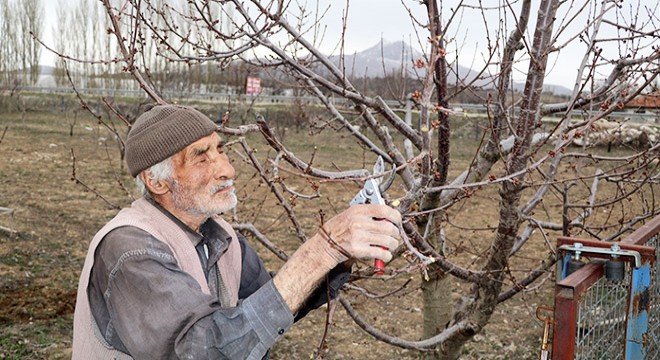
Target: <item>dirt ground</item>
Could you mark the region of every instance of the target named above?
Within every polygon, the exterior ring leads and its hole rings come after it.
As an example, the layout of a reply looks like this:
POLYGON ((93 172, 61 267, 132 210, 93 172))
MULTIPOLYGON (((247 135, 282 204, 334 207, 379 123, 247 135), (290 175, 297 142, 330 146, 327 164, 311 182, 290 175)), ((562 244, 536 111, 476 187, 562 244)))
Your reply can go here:
MULTIPOLYGON (((97 229, 117 211, 108 202, 120 206, 128 205, 132 199, 118 184, 131 188, 131 182, 125 175, 118 176, 119 162, 113 138, 104 128, 88 117, 61 113, 0 114, 0 207, 13 208, 13 213, 0 216, 0 245, 0 359, 65 359, 70 357, 72 322, 78 276, 88 243, 97 229), (72 180, 74 163, 76 177, 82 184, 72 180), (108 203, 95 194, 102 194, 108 203)), ((501 305, 486 328, 464 347, 462 359, 537 359, 543 330, 542 323, 533 315, 539 305, 552 305, 552 276, 549 280, 501 305)), ((380 329, 409 340, 420 340, 422 329, 420 275, 413 273, 401 277, 395 282, 373 280, 360 284, 374 293, 385 293, 390 288, 411 278, 411 285, 398 296, 392 296, 383 301, 372 300, 354 291, 346 294, 360 314, 380 329)), ((420 352, 402 349, 378 342, 355 325, 340 305, 336 310, 329 332, 325 354, 326 359, 419 359, 420 352)), ((325 306, 299 322, 273 349, 272 359, 309 359, 317 349, 323 336, 326 313, 325 306)), ((239 189, 239 195, 246 199, 243 219, 266 217, 268 213, 259 208, 262 198, 256 195, 255 189, 265 189, 262 183, 241 173, 236 181, 251 184, 239 189)), ((484 216, 493 199, 484 196, 481 207, 467 215, 468 222, 478 224, 489 221, 484 216)), ((321 200, 329 207, 342 207, 358 188, 339 188, 344 193, 333 200, 321 200)), ((256 243, 268 266, 274 269, 282 265, 256 243)), ((284 228, 280 234, 287 250, 295 247, 296 241, 284 228)), ((273 227, 286 221, 276 218, 264 223, 273 227)), ((316 147, 331 145, 313 138, 316 147)), ((351 156, 339 150, 330 157, 351 156)), ((545 251, 544 244, 536 244, 540 255, 545 251)), ((236 167, 240 168, 242 159, 235 157, 236 167)))

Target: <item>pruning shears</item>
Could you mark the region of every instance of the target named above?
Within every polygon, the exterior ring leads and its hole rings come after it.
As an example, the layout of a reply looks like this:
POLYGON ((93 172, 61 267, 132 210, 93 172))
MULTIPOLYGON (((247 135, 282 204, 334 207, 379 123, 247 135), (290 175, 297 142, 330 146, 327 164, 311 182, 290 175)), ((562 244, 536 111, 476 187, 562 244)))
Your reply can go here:
MULTIPOLYGON (((351 201, 348 205, 363 204, 387 204, 382 194, 387 190, 394 180, 394 172, 383 184, 383 176, 385 172, 385 166, 383 158, 380 155, 377 159, 373 168, 372 175, 382 174, 377 177, 371 177, 366 180, 362 188, 351 201)), ((379 259, 375 259, 374 265, 376 274, 383 274, 384 262, 379 259)))

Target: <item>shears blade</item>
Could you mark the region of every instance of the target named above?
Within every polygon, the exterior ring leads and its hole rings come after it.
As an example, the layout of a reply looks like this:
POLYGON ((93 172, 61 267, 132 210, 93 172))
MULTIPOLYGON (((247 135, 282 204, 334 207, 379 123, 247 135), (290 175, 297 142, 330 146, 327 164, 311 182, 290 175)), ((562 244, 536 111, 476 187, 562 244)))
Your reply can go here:
MULTIPOLYGON (((382 180, 382 175, 380 176, 366 180, 362 188, 351 201, 349 205, 362 204, 384 204, 386 203, 381 194, 379 187, 382 180)), ((373 168, 373 175, 383 174, 385 167, 383 158, 379 156, 373 168)))
MULTIPOLYGON (((378 156, 373 168, 372 175, 376 175, 383 174, 385 171, 385 165, 382 156, 378 156)), ((379 185, 381 183, 383 178, 382 175, 374 179, 378 182, 379 185)))

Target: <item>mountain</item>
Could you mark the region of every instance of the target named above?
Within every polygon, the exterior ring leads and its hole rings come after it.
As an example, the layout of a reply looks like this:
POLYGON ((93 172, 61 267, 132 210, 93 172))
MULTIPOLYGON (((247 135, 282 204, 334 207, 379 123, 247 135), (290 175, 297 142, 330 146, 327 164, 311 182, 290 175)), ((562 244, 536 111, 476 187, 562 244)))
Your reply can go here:
POLYGON ((544 85, 544 91, 546 91, 554 94, 560 96, 569 96, 573 94, 573 90, 561 85, 545 84, 544 85))
MULTIPOLYGON (((383 77, 384 73, 389 75, 400 71, 402 64, 404 64, 407 71, 414 76, 416 69, 414 69, 413 62, 417 59, 423 58, 423 55, 418 51, 402 41, 390 42, 384 41, 360 52, 344 55, 343 65, 349 75, 359 77, 383 77)), ((486 74, 478 79, 479 73, 469 68, 459 65, 454 64, 448 75, 448 83, 455 84, 457 80, 456 71, 458 74, 458 78, 462 79, 463 83, 469 83, 474 80, 473 85, 475 86, 488 88, 493 86, 493 82, 486 74)), ((564 86, 558 85, 546 84, 544 87, 545 91, 551 92, 557 95, 569 95, 573 92, 564 86)), ((522 91, 524 87, 524 83, 514 82, 513 86, 515 90, 522 91)), ((340 66, 340 55, 330 56, 330 60, 340 66)))
MULTIPOLYGON (((370 77, 383 77, 383 73, 391 74, 399 71, 404 63, 407 72, 414 74, 415 70, 413 64, 414 60, 423 58, 423 54, 402 41, 390 42, 384 41, 365 50, 358 52, 344 55, 344 64, 348 74, 359 77, 363 76, 370 77)), ((459 77, 473 79, 478 75, 475 72, 468 68, 458 65, 459 77)), ((340 56, 330 56, 330 60, 336 64, 340 64, 340 56)), ((456 76, 452 73, 447 80, 451 83, 456 83, 456 76)))
POLYGON ((400 70, 402 64, 406 64, 407 70, 412 70, 412 61, 422 55, 400 40, 399 42, 390 43, 383 42, 381 47, 380 43, 372 47, 362 51, 350 54, 344 54, 343 60, 343 64, 340 63, 341 58, 339 55, 331 56, 329 59, 339 66, 344 66, 349 75, 359 77, 363 76, 370 77, 383 77, 384 73, 391 74, 400 70))
MULTIPOLYGON (((573 91, 565 86, 545 83, 543 87, 543 91, 546 92, 551 93, 558 96, 568 96, 572 95, 573 91)), ((522 92, 524 90, 525 82, 516 82, 514 81, 513 86, 514 91, 522 92)))

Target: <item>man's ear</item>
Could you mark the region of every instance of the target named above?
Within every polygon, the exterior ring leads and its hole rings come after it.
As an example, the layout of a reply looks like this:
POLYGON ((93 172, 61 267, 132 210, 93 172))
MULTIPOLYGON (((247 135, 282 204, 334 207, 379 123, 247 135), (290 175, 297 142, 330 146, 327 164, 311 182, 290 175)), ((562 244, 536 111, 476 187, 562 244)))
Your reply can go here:
POLYGON ((151 193, 155 195, 162 195, 166 193, 170 190, 170 186, 169 182, 162 180, 154 180, 149 170, 145 170, 138 175, 141 176, 142 180, 149 191, 151 193))

